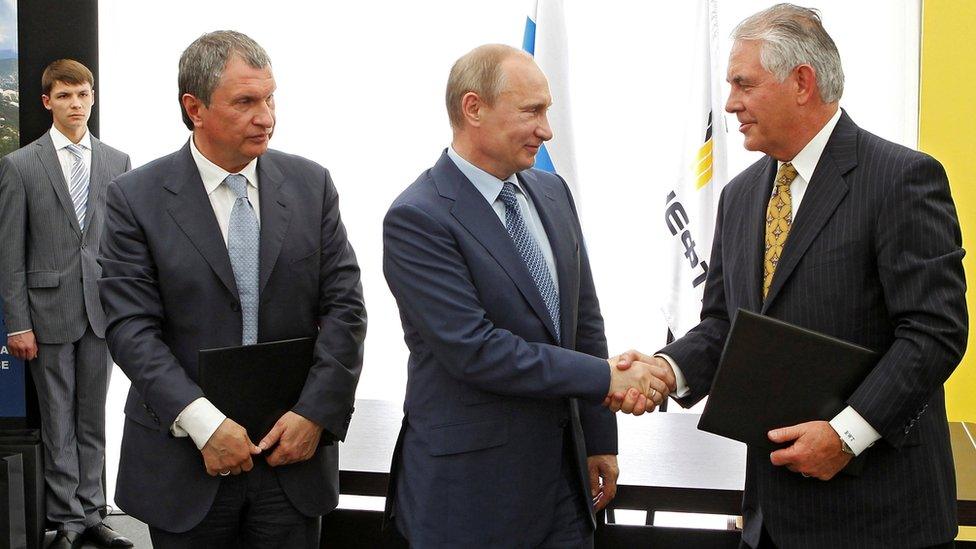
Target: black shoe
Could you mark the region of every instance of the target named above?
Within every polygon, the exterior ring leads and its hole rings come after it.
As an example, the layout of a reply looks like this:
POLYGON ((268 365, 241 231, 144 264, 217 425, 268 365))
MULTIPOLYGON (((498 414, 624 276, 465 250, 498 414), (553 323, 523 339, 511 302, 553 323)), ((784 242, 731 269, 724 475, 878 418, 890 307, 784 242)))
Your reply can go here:
POLYGON ((47 546, 47 549, 79 549, 83 544, 81 533, 70 531, 58 530, 51 544, 47 546))
POLYGON ((97 524, 86 529, 83 536, 85 540, 103 548, 126 548, 133 547, 133 543, 128 539, 116 532, 104 523, 97 524))

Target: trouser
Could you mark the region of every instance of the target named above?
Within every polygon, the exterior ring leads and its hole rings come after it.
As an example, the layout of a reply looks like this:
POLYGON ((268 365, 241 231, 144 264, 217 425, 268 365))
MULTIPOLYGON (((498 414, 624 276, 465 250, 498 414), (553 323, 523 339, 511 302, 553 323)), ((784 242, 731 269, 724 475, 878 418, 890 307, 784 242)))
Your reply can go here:
POLYGON ((229 549, 248 548, 317 549, 319 545, 321 517, 308 517, 302 514, 293 506, 280 486, 276 474, 262 457, 256 457, 251 471, 232 476, 222 477, 214 502, 204 519, 189 531, 182 533, 172 533, 150 526, 149 530, 152 543, 155 549, 229 549))
POLYGON ((80 532, 101 522, 101 512, 106 505, 102 483, 105 443, 105 405, 112 364, 105 341, 97 337, 89 326, 79 341, 63 344, 38 344, 38 356, 28 364, 36 387, 41 417, 42 439, 44 445, 47 519, 58 529, 80 532))

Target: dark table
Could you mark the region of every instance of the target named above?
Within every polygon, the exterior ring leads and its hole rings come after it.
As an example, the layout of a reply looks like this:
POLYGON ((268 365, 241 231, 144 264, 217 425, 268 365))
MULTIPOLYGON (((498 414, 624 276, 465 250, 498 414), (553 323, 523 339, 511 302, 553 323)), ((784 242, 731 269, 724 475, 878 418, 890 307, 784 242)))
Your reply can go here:
MULTIPOLYGON (((654 413, 640 417, 618 415, 620 476, 617 496, 612 505, 619 509, 689 512, 739 515, 744 480, 745 448, 743 444, 697 430, 698 415, 681 413, 654 413)), ((358 400, 346 441, 340 445, 340 485, 342 494, 385 497, 390 461, 402 418, 402 405, 397 402, 374 400, 358 400)), ((950 430, 957 474, 959 525, 976 525, 976 425, 969 423, 950 423, 950 430)))

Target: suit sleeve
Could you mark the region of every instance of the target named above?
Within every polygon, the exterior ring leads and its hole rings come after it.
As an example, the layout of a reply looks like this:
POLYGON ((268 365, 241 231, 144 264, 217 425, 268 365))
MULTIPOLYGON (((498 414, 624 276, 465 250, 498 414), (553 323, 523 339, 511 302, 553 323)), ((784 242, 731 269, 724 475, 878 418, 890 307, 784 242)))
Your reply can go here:
POLYGON ((495 327, 482 306, 465 261, 451 232, 426 212, 414 205, 399 203, 391 208, 384 221, 384 273, 401 313, 417 331, 449 375, 478 389, 499 394, 532 398, 578 397, 599 403, 607 395, 609 384, 609 367, 606 360, 552 345, 529 342, 507 330, 495 327))
POLYGON ((105 224, 100 250, 101 277, 99 281, 99 291, 107 322, 106 339, 114 360, 135 386, 146 404, 159 419, 159 432, 167 433, 178 414, 192 402, 203 395, 202 390, 187 374, 162 338, 162 323, 165 315, 157 281, 157 270, 142 227, 134 215, 122 187, 113 181, 107 189, 105 224))
POLYGON ((960 230, 945 171, 932 157, 922 156, 907 166, 901 179, 893 184, 885 197, 877 220, 875 241, 878 273, 894 335, 894 342, 848 401, 888 442, 897 447, 903 443, 915 422, 937 390, 942 386, 961 359, 966 347, 968 323, 960 230))
POLYGON ((315 422, 335 439, 344 440, 354 406, 355 392, 361 372, 367 319, 360 280, 360 271, 355 254, 349 242, 339 212, 338 195, 330 176, 326 171, 321 233, 322 251, 320 257, 318 335, 315 346, 313 364, 298 402, 293 411, 315 422))
POLYGON ((726 193, 723 189, 717 210, 716 223, 708 272, 703 297, 701 319, 700 323, 679 339, 658 351, 672 358, 683 374, 690 390, 686 396, 676 400, 680 405, 687 408, 693 406, 708 394, 719 362, 722 350, 730 328, 730 321, 727 307, 723 274, 722 235, 725 210, 726 193))
MULTIPOLYGON (((608 352, 604 322, 601 312, 577 210, 570 191, 564 180, 560 177, 568 200, 573 210, 575 227, 580 239, 580 283, 576 340, 576 350, 595 357, 608 358, 608 352)), ((585 401, 580 401, 579 405, 580 417, 588 456, 611 454, 617 454, 618 444, 616 415, 601 403, 585 401)))
POLYGON ((26 276, 26 246, 28 213, 25 188, 20 174, 16 166, 9 156, 0 160, 0 244, 4 249, 0 257, 0 300, 7 332, 20 332, 32 329, 29 307, 26 276))

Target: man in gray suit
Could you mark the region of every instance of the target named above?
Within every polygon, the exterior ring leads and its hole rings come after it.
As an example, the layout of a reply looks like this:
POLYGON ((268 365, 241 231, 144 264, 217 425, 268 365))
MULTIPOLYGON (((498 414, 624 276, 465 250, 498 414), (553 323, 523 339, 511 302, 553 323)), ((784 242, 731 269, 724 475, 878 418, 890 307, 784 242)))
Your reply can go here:
POLYGON ((728 71, 731 92, 725 109, 737 116, 747 149, 767 154, 727 184, 719 203, 712 257, 704 294, 701 323, 650 360, 675 367, 678 403, 690 407, 708 393, 734 313, 741 307, 877 350, 881 359, 847 400, 847 407, 828 421, 812 421, 771 430, 768 437, 785 447, 772 453, 749 447, 743 505, 743 543, 751 547, 950 547, 957 531, 955 478, 946 420, 943 384, 961 359, 967 342, 967 316, 960 230, 945 171, 934 158, 884 140, 858 127, 839 105, 844 79, 839 53, 815 11, 783 3, 747 18, 735 30, 728 71), (846 466, 854 459, 864 463, 860 473, 846 466))
POLYGON ((9 333, 8 346, 13 356, 29 361, 39 400, 45 456, 47 518, 59 531, 51 547, 69 547, 83 537, 103 546, 128 547, 132 544, 102 523, 100 513, 106 504, 101 482, 104 463, 104 408, 112 364, 105 342, 105 316, 98 297, 96 282, 101 273, 96 258, 103 225, 105 191, 112 178, 130 169, 130 157, 91 136, 86 126, 94 103, 93 74, 79 62, 63 58, 48 65, 42 76, 43 104, 53 115, 53 127, 39 139, 0 160, 0 240, 5 248, 0 260, 0 296, 9 333))

